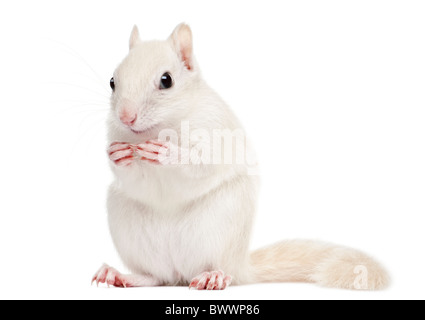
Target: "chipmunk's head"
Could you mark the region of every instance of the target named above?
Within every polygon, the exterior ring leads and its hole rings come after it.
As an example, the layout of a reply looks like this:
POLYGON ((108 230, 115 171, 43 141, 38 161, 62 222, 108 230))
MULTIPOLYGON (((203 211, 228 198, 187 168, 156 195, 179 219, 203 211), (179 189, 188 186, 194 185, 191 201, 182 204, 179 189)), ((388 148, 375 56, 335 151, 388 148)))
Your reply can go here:
POLYGON ((165 126, 178 120, 188 111, 191 93, 199 78, 199 72, 193 55, 192 32, 188 25, 180 24, 166 41, 141 41, 138 29, 135 25, 130 38, 130 50, 128 55, 115 71, 110 83, 113 92, 111 100, 112 108, 112 120, 117 128, 137 135, 145 133, 158 126, 165 126))

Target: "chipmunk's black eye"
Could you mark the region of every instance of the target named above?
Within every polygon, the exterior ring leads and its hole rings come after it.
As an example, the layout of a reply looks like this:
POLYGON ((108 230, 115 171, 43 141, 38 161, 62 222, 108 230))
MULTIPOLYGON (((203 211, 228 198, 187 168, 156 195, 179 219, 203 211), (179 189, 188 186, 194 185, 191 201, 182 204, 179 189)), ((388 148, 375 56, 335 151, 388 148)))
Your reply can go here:
POLYGON ((166 74, 165 72, 161 78, 160 85, 160 89, 168 89, 172 87, 173 85, 173 81, 171 75, 167 72, 166 74))
POLYGON ((111 78, 110 81, 110 86, 113 91, 115 90, 115 85, 114 78, 111 78))

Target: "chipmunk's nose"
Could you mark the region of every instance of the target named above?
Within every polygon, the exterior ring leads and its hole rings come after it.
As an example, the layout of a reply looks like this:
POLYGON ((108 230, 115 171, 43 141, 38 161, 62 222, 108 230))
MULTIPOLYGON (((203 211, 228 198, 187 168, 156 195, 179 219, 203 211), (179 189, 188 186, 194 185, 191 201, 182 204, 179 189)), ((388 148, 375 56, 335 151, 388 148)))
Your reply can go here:
POLYGON ((123 109, 123 110, 120 114, 120 121, 125 125, 130 127, 133 126, 137 119, 137 114, 133 111, 131 111, 127 109, 123 109))

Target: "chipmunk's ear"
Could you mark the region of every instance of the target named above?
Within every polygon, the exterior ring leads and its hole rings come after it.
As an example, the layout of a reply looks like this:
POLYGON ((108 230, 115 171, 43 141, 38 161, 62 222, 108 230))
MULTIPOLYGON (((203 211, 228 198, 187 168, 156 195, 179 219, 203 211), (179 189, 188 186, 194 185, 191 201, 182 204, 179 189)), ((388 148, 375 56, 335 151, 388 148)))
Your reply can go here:
POLYGON ((139 31, 137 26, 135 25, 133 28, 130 38, 129 45, 130 50, 135 47, 135 46, 141 42, 139 31))
POLYGON ((187 24, 181 23, 183 24, 178 25, 173 32, 169 38, 169 40, 179 56, 188 70, 193 70, 193 47, 192 32, 190 28, 187 24))

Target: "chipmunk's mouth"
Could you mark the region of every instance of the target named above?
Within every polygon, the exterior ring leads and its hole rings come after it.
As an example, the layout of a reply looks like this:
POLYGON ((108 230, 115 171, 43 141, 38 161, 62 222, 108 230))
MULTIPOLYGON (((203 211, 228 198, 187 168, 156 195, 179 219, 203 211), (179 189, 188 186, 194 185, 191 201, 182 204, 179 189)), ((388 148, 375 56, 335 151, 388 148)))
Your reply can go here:
POLYGON ((131 131, 136 134, 140 134, 145 133, 148 129, 147 130, 137 131, 139 130, 135 130, 131 128, 130 129, 131 131))
POLYGON ((150 127, 140 130, 137 130, 131 127, 128 128, 134 133, 139 135, 140 134, 144 134, 150 131, 154 128, 154 126, 150 126, 150 127))

